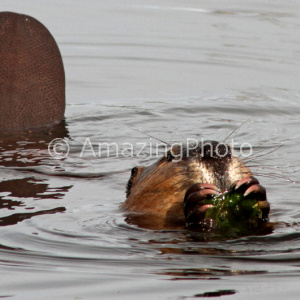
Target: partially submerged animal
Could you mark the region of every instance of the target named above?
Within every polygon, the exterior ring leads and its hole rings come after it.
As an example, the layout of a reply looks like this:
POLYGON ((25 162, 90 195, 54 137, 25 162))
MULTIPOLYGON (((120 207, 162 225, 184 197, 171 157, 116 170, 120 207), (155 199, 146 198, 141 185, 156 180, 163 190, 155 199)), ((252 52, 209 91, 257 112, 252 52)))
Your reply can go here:
POLYGON ((267 200, 265 190, 242 160, 232 155, 231 149, 228 145, 214 141, 205 141, 194 147, 187 145, 182 147, 177 145, 172 147, 165 156, 149 167, 136 167, 132 169, 131 176, 127 185, 127 199, 121 206, 131 213, 128 218, 135 221, 143 226, 150 228, 186 227, 208 230, 221 229, 223 221, 228 223, 228 218, 235 222, 240 217, 241 223, 256 227, 267 221, 270 206, 267 200), (244 210, 245 203, 251 199, 251 212, 244 210), (225 201, 231 205, 224 206, 225 201), (215 214, 211 213, 215 208, 215 214))

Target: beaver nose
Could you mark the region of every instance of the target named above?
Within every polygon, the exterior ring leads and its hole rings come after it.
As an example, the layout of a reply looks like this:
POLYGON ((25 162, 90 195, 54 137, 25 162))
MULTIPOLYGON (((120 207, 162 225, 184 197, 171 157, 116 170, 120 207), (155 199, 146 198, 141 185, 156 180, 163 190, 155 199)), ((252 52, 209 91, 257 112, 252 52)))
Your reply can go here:
POLYGON ((231 150, 229 146, 229 145, 215 141, 204 141, 202 145, 201 154, 202 158, 210 158, 221 159, 225 157, 230 157, 231 155, 231 150))

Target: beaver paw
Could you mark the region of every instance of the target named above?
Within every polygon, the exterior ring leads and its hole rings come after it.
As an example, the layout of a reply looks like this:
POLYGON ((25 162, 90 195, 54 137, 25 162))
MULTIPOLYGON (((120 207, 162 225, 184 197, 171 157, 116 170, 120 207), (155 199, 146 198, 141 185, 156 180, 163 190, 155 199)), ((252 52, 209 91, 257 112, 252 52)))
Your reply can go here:
POLYGON ((217 227, 215 218, 207 217, 208 216, 216 216, 216 213, 212 214, 206 213, 213 208, 217 208, 217 212, 221 215, 228 210, 230 218, 235 221, 237 211, 241 214, 245 213, 247 216, 247 211, 251 213, 253 204, 249 207, 246 203, 253 203, 246 200, 255 201, 254 209, 258 212, 257 218, 261 221, 266 221, 270 210, 270 206, 267 200, 265 188, 261 186, 256 178, 252 176, 249 176, 235 182, 228 191, 223 194, 226 195, 230 195, 225 197, 223 201, 229 201, 229 199, 240 199, 234 197, 239 196, 241 200, 235 200, 231 203, 235 203, 233 207, 229 206, 216 206, 210 203, 216 204, 216 201, 209 201, 212 200, 221 199, 222 193, 216 185, 204 183, 197 183, 192 185, 186 192, 184 200, 184 211, 186 223, 186 226, 190 228, 194 227, 198 228, 211 229, 217 227), (236 201, 241 201, 247 205, 241 205, 236 201))
POLYGON ((194 225, 200 225, 203 227, 211 227, 213 220, 209 219, 205 219, 205 213, 214 205, 210 204, 203 204, 204 200, 213 198, 221 193, 217 186, 213 184, 203 183, 196 183, 191 186, 187 191, 185 195, 184 202, 184 211, 186 223, 186 226, 190 227, 194 225))
POLYGON ((253 199, 253 198, 258 200, 257 203, 258 207, 261 209, 262 213, 261 219, 264 221, 268 219, 268 215, 270 210, 270 205, 268 201, 267 202, 266 192, 265 188, 259 184, 259 182, 255 177, 251 176, 249 176, 235 182, 232 186, 229 192, 243 194, 243 196, 245 200, 249 199, 253 199))

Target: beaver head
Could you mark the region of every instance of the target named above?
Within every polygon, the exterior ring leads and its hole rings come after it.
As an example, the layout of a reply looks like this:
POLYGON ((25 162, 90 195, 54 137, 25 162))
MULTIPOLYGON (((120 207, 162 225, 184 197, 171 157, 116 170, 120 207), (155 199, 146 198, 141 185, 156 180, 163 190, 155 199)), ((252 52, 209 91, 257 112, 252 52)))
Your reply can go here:
POLYGON ((152 165, 147 167, 136 167, 132 169, 131 177, 127 185, 127 199, 122 205, 126 210, 152 216, 166 221, 177 222, 184 222, 186 217, 183 209, 185 196, 188 189, 195 184, 205 184, 220 192, 224 192, 230 189, 234 183, 241 181, 243 179, 251 178, 252 174, 248 167, 244 164, 242 160, 232 155, 231 147, 223 143, 219 143, 215 141, 204 141, 196 145, 174 146, 167 152, 167 154, 152 165))

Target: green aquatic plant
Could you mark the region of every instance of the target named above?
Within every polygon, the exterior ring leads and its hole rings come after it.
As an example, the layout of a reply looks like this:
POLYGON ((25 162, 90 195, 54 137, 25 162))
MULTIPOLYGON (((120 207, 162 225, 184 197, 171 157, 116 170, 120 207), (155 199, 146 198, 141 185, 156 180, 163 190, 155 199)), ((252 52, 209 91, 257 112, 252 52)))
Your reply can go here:
POLYGON ((207 204, 213 205, 205 212, 204 221, 205 225, 219 232, 232 235, 248 234, 252 230, 258 228, 260 224, 264 222, 261 202, 256 199, 244 197, 244 194, 233 191, 227 191, 219 195, 203 201, 205 206, 207 204))

